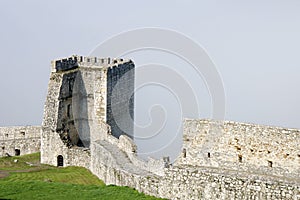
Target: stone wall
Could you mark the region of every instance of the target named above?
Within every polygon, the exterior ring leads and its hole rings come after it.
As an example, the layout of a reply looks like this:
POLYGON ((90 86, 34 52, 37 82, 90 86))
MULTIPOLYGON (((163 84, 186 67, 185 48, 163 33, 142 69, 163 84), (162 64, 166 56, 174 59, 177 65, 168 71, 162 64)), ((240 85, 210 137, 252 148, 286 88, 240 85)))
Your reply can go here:
POLYGON ((8 156, 23 155, 38 152, 40 151, 41 137, 40 139, 41 133, 41 126, 22 126, 18 127, 0 127, 0 157, 4 156, 8 156))
POLYGON ((300 177, 300 134, 299 130, 250 124, 225 121, 224 122, 207 120, 185 120, 183 141, 183 152, 175 164, 178 165, 186 164, 196 166, 206 166, 233 169, 241 171, 256 172, 258 171, 264 174, 289 177, 300 177))
POLYGON ((66 166, 72 165, 85 167, 90 170, 107 184, 112 184, 132 187, 147 194, 170 199, 300 199, 299 158, 299 131, 295 130, 241 123, 204 120, 186 120, 184 127, 182 155, 171 166, 166 159, 144 161, 138 158, 136 146, 131 137, 132 121, 128 121, 128 113, 133 117, 133 98, 129 100, 134 88, 134 73, 130 74, 126 79, 123 85, 116 87, 126 73, 134 68, 134 64, 130 61, 125 61, 121 59, 104 59, 76 56, 69 59, 63 59, 53 62, 45 108, 42 129, 41 154, 41 162, 46 164, 66 166), (76 133, 84 145, 80 146, 76 141, 76 133), (113 104, 116 104, 117 112, 113 113, 113 104), (69 144, 64 141, 64 135, 71 143, 69 144), (120 118, 122 127, 115 121, 120 118), (73 124, 78 133, 72 131, 73 124), (114 95, 113 90, 116 88, 118 92, 114 95))
POLYGON ((65 166, 76 166, 85 167, 86 169, 90 169, 90 165, 91 157, 90 149, 86 148, 74 147, 70 149, 69 148, 66 155, 67 155, 65 160, 67 161, 65 164, 65 166))
MULTIPOLYGON (((107 92, 108 78, 108 70, 118 71, 114 76, 109 85, 115 84, 120 77, 135 66, 130 60, 117 59, 74 56, 68 58, 52 61, 52 68, 48 88, 48 92, 45 104, 42 130, 41 157, 41 162, 47 164, 56 165, 63 163, 58 161, 59 159, 64 161, 62 166, 74 165, 89 166, 90 151, 88 150, 90 143, 105 137, 107 132, 112 132, 106 128, 109 127, 106 123, 113 116, 107 117, 107 112, 111 107, 108 108, 107 92)), ((134 88, 134 76, 133 79, 121 87, 120 98, 124 97, 123 93, 126 94, 131 92, 134 88), (129 86, 130 92, 123 88, 129 86)), ((131 106, 129 111, 133 113, 133 100, 131 106)))
POLYGON ((56 73, 52 72, 50 75, 50 78, 48 86, 48 93, 46 99, 44 110, 42 129, 41 142, 41 163, 48 164, 56 166, 57 164, 57 155, 65 155, 66 147, 60 137, 59 133, 57 133, 57 129, 59 105, 59 99, 60 89, 63 77, 63 73, 56 73))
POLYGON ((127 153, 121 150, 106 140, 93 142, 91 148, 91 163, 90 170, 107 184, 112 184, 122 186, 128 186, 136 189, 141 192, 158 197, 173 199, 264 199, 300 199, 300 181, 299 177, 289 178, 281 178, 274 176, 268 176, 257 173, 249 173, 241 171, 229 170, 218 168, 183 165, 179 166, 168 166, 161 175, 152 173, 151 171, 142 168, 142 167, 131 162, 127 153))
POLYGON ((157 185, 149 184, 148 179, 153 180, 158 183, 159 181, 159 176, 156 175, 139 167, 134 165, 127 156, 125 152, 119 150, 117 146, 113 145, 103 139, 102 141, 97 141, 92 143, 91 150, 92 155, 91 160, 91 165, 90 170, 97 176, 107 184, 111 184, 123 186, 128 186, 144 192, 147 190, 147 193, 154 195, 152 190, 156 191, 158 190, 157 185))
POLYGON ((220 168, 198 167, 183 166, 179 167, 173 167, 166 170, 165 175, 166 173, 165 179, 163 179, 160 194, 166 198, 175 199, 238 199, 281 199, 300 199, 300 184, 299 179, 288 179, 268 176, 264 176, 256 174, 244 173, 232 170, 225 170, 220 168))
MULTIPOLYGON (((149 156, 148 161, 147 161, 140 159, 137 155, 137 147, 133 140, 129 137, 126 135, 122 135, 118 138, 115 137, 111 135, 110 128, 108 124, 107 126, 107 132, 102 132, 103 135, 107 134, 106 135, 105 139, 97 141, 96 142, 95 144, 99 143, 99 141, 101 141, 106 142, 108 146, 113 147, 117 150, 114 151, 119 151, 121 155, 122 154, 126 153, 125 154, 128 161, 129 162, 137 168, 146 171, 150 172, 157 175, 163 175, 164 173, 164 169, 167 163, 166 163, 164 159, 154 159, 150 157, 149 156)), ((92 149, 92 157, 99 155, 97 154, 99 153, 95 153, 92 149)))
POLYGON ((90 162, 91 158, 90 151, 88 148, 81 147, 77 147, 75 146, 70 148, 66 146, 60 138, 58 133, 57 132, 53 132, 50 130, 46 128, 44 128, 42 136, 42 142, 43 140, 41 151, 41 163, 45 164, 49 164, 54 166, 58 166, 58 156, 62 156, 63 161, 63 165, 61 165, 65 167, 68 166, 79 166, 84 167, 88 169, 90 168, 90 162))
POLYGON ((81 114, 86 110, 86 116, 88 115, 85 107, 82 112, 82 106, 87 106, 84 102, 76 104, 77 98, 86 98, 86 94, 85 90, 81 90, 81 94, 77 92, 81 89, 81 75, 76 69, 62 73, 51 73, 48 88, 48 93, 44 110, 44 116, 42 128, 41 155, 41 163, 57 166, 58 164, 58 157, 61 156, 63 161, 63 166, 69 166, 73 165, 77 166, 81 166, 89 168, 90 160, 90 155, 89 150, 84 147, 79 147, 78 142, 80 139, 77 130, 84 131, 90 131, 83 125, 88 123, 88 118, 81 114), (75 96, 75 104, 74 101, 73 96, 75 96), (82 118, 78 118, 79 114, 82 118), (78 91, 74 91, 75 88, 78 91))
MULTIPOLYGON (((126 136, 122 136, 118 139, 107 134, 106 140, 102 140, 92 143, 91 154, 91 163, 90 170, 107 184, 111 184, 132 187, 140 191, 153 196, 171 199, 275 199, 300 199, 300 178, 291 172, 290 176, 283 176, 284 168, 273 168, 281 173, 276 174, 268 165, 266 169, 253 166, 253 171, 246 171, 249 169, 241 167, 239 161, 229 165, 229 164, 217 167, 209 162, 202 161, 202 157, 189 158, 189 151, 196 149, 203 149, 194 140, 198 141, 199 131, 210 123, 210 130, 216 131, 221 129, 230 130, 234 127, 244 130, 260 130, 269 130, 284 131, 284 129, 239 123, 227 122, 222 123, 206 120, 188 120, 185 123, 184 147, 186 148, 185 155, 182 155, 173 166, 165 165, 162 161, 156 168, 162 167, 160 171, 151 170, 151 162, 135 161, 136 157, 135 153, 136 147, 133 141, 126 136), (248 129, 239 128, 247 125, 248 129)), ((295 134, 298 130, 289 130, 295 134)), ((285 138, 290 136, 283 136, 281 131, 281 137, 285 138)), ((211 159, 215 151, 211 151, 211 159)), ((215 137, 217 143, 221 140, 215 137)), ((223 149, 224 152, 229 149, 223 149)))

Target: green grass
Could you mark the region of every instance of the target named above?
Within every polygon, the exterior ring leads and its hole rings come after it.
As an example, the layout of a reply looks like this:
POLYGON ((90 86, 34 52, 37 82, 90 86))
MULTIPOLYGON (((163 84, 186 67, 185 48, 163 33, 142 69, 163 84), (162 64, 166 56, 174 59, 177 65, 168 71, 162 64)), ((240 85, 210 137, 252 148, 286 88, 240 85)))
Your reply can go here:
POLYGON ((25 156, 8 157, 4 157, 0 158, 0 170, 8 170, 6 171, 15 170, 22 170, 36 168, 37 166, 41 167, 42 168, 48 167, 45 165, 40 165, 40 153, 33 153, 35 154, 23 155, 25 156), (36 166, 31 166, 28 164, 26 163, 30 163, 36 165, 38 165, 36 166), (19 161, 15 163, 14 160, 18 160, 19 161))
POLYGON ((69 167, 65 168, 57 168, 43 169, 39 171, 23 172, 10 172, 10 176, 3 178, 3 181, 11 182, 24 181, 42 181, 49 182, 70 183, 74 184, 91 185, 104 185, 104 183, 86 169, 81 167, 69 167))
POLYGON ((24 181, 12 182, 0 181, 0 198, 11 199, 65 199, 85 199, 122 200, 140 199, 149 200, 155 200, 156 198, 148 196, 142 194, 137 191, 127 187, 107 186, 87 185, 59 183, 57 182, 50 183, 38 181, 24 181))
POLYGON ((111 199, 115 200, 132 199, 138 199, 153 200, 158 198, 147 196, 133 189, 127 187, 107 186, 87 169, 79 167, 73 167, 59 168, 51 166, 39 164, 39 154, 32 154, 30 155, 15 157, 10 157, 0 158, 0 172, 9 172, 9 176, 0 179, 0 199, 80 199, 111 199), (25 163, 27 162, 36 164, 33 167, 25 163), (17 163, 14 162, 15 159, 19 159, 17 163))

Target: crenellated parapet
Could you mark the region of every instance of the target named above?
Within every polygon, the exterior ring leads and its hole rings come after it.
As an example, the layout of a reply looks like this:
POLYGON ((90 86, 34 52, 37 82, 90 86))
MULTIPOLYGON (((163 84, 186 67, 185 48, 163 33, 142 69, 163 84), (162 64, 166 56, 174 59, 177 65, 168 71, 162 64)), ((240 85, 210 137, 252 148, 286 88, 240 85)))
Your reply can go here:
POLYGON ((83 56, 73 55, 73 56, 66 58, 59 59, 52 61, 51 65, 51 71, 54 72, 59 72, 66 71, 78 68, 79 67, 111 67, 128 62, 130 62, 130 60, 119 58, 105 58, 93 57, 83 56))

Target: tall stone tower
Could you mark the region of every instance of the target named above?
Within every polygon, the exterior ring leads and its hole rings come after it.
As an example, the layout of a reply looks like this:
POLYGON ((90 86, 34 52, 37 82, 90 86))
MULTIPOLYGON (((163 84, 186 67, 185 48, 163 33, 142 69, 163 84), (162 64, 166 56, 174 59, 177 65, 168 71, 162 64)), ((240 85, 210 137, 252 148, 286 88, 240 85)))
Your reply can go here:
POLYGON ((72 154, 83 149, 88 152, 91 142, 104 138, 101 127, 108 126, 112 135, 118 138, 122 133, 133 138, 134 99, 134 63, 130 60, 103 58, 77 56, 73 56, 68 58, 52 61, 52 65, 47 97, 44 110, 44 115, 42 128, 41 159, 42 163, 65 166, 72 164, 72 154), (58 156, 65 158, 60 161, 58 156))

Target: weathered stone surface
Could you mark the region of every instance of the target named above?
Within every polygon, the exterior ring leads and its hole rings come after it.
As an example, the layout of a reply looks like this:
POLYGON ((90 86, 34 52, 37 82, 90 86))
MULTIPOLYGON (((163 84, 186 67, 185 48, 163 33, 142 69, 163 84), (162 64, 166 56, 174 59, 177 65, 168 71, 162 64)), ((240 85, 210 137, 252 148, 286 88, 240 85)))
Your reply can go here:
POLYGON ((4 156, 8 156, 23 155, 38 152, 40 151, 41 137, 41 126, 22 126, 18 127, 0 127, 0 157, 4 156))
POLYGON ((227 121, 197 120, 185 120, 184 131, 184 143, 183 147, 185 155, 182 154, 175 164, 179 165, 186 164, 196 166, 203 166, 216 167, 235 170, 242 171, 288 177, 300 177, 300 131, 295 129, 291 129, 233 122, 227 121))
POLYGON ((187 165, 173 166, 164 169, 164 174, 155 174, 149 170, 142 169, 140 165, 134 164, 129 158, 126 153, 109 142, 104 140, 93 142, 91 150, 92 154, 90 170, 107 184, 112 184, 132 187, 147 194, 172 199, 299 199, 300 185, 299 177, 289 178, 272 176, 268 176, 260 173, 249 173, 246 171, 239 171, 219 168, 187 165))
MULTIPOLYGON (((74 165, 89 166, 90 162, 90 154, 89 149, 92 142, 101 139, 105 139, 108 132, 117 137, 123 133, 116 123, 112 110, 112 105, 120 102, 123 104, 116 107, 116 115, 126 109, 133 113, 133 101, 128 104, 124 101, 124 96, 133 93, 134 85, 134 71, 130 75, 131 80, 127 80, 126 84, 120 86, 120 94, 115 98, 111 98, 112 92, 116 87, 118 80, 126 73, 134 68, 134 64, 130 60, 116 59, 104 59, 92 57, 72 56, 73 57, 58 60, 52 62, 52 69, 48 89, 48 93, 45 105, 41 149, 42 163, 58 165, 58 157, 63 158, 63 166, 74 165), (80 159, 76 159, 76 152, 78 157, 83 157, 80 159), (111 129, 115 130, 112 133, 111 129)), ((133 135, 133 125, 128 124, 131 132, 125 134, 133 135)))
POLYGON ((74 56, 52 62, 52 68, 50 77, 42 127, 6 127, 0 128, 0 133, 2 148, 1 156, 14 155, 20 151, 21 155, 41 150, 41 162, 47 164, 58 166, 81 166, 87 168, 107 184, 112 184, 132 187, 147 194, 172 199, 300 199, 300 134, 299 130, 224 121, 200 120, 185 120, 184 129, 182 155, 177 158, 176 162, 172 165, 164 158, 158 160, 152 159, 145 161, 138 158, 136 145, 132 139, 133 131, 133 122, 127 119, 128 112, 133 117, 134 102, 132 93, 134 89, 134 65, 132 61, 119 59, 74 56), (125 77, 121 85, 117 84, 125 77), (116 89, 117 93, 112 92, 116 89))

